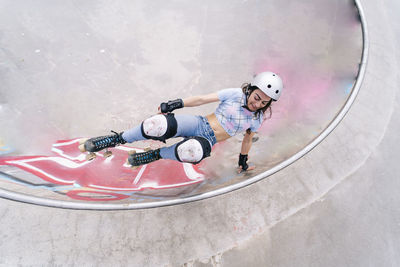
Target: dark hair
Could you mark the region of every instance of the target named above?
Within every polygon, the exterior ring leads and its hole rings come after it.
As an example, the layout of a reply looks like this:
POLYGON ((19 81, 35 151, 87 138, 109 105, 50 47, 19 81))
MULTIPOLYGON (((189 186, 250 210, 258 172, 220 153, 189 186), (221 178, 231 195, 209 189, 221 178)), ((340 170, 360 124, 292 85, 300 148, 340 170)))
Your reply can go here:
MULTIPOLYGON (((271 110, 272 98, 267 104, 265 107, 258 109, 255 113, 255 115, 259 120, 260 114, 265 114, 268 109, 269 111, 269 115, 268 119, 272 117, 272 108, 271 110)), ((247 101, 249 97, 254 90, 259 89, 257 86, 254 86, 250 85, 252 84, 246 83, 241 86, 243 93, 246 95, 247 101)))

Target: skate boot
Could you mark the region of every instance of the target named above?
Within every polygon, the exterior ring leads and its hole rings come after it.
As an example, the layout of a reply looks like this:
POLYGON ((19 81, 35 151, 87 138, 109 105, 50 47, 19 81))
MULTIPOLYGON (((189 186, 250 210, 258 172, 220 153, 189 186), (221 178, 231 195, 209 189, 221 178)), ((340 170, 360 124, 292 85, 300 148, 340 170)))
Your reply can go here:
POLYGON ((157 149, 155 150, 149 150, 144 152, 136 153, 136 151, 132 151, 128 154, 130 154, 128 158, 128 163, 134 168, 138 166, 150 163, 155 161, 161 159, 160 150, 161 149, 157 149))
POLYGON ((112 135, 103 136, 87 139, 83 139, 79 141, 80 145, 79 146, 80 151, 83 152, 91 152, 89 153, 91 154, 87 155, 87 160, 91 160, 95 158, 96 156, 97 155, 93 152, 97 152, 103 149, 106 149, 106 152, 104 153, 104 157, 108 157, 112 155, 112 152, 107 150, 107 148, 112 147, 114 147, 120 144, 125 144, 126 142, 122 137, 123 132, 119 133, 112 131, 111 132, 115 133, 112 135))

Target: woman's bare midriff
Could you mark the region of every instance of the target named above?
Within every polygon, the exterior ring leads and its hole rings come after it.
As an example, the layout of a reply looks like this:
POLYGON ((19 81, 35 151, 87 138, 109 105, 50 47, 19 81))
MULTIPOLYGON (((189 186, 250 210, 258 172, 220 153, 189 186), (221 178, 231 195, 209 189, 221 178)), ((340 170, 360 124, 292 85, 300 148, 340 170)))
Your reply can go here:
POLYGON ((231 137, 223 128, 216 117, 215 113, 213 113, 211 114, 206 116, 210 125, 213 130, 217 140, 217 142, 220 142, 225 140, 231 137))

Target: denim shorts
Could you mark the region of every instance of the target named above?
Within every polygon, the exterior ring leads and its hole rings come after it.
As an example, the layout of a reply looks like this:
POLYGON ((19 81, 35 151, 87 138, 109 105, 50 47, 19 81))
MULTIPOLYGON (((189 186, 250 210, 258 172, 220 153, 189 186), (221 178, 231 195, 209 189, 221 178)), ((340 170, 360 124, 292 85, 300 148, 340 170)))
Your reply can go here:
POLYGON ((199 118, 199 122, 198 131, 195 135, 196 136, 200 136, 205 138, 210 142, 211 146, 215 145, 217 142, 214 131, 211 127, 208 121, 208 119, 202 116, 195 116, 199 118))

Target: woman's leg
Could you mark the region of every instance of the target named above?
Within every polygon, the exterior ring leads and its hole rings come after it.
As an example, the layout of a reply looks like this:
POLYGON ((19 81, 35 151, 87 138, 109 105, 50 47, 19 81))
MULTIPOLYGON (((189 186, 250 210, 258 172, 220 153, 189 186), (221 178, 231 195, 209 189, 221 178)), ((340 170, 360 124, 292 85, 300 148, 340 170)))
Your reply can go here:
POLYGON ((176 158, 175 151, 177 144, 175 144, 168 147, 164 147, 160 148, 160 154, 161 158, 165 159, 169 159, 177 161, 179 160, 176 158))
POLYGON ((160 149, 160 154, 162 158, 166 159, 166 158, 179 161, 181 162, 185 162, 197 164, 203 159, 210 156, 211 151, 211 147, 210 143, 206 138, 197 136, 195 137, 190 137, 186 138, 180 142, 168 147, 164 147, 160 149))
POLYGON ((196 164, 206 157, 210 156, 211 151, 211 147, 210 143, 207 138, 201 137, 189 137, 178 143, 171 146, 158 149, 130 155, 128 159, 129 163, 133 166, 138 166, 143 164, 147 164, 157 160, 161 158, 174 160, 187 163, 191 163, 196 164))
POLYGON ((193 136, 198 128, 199 121, 197 116, 189 115, 171 115, 173 114, 165 115, 159 114, 149 118, 145 120, 139 125, 127 131, 122 134, 122 138, 127 142, 131 143, 137 141, 149 139, 164 141, 169 138, 183 136, 193 136))

